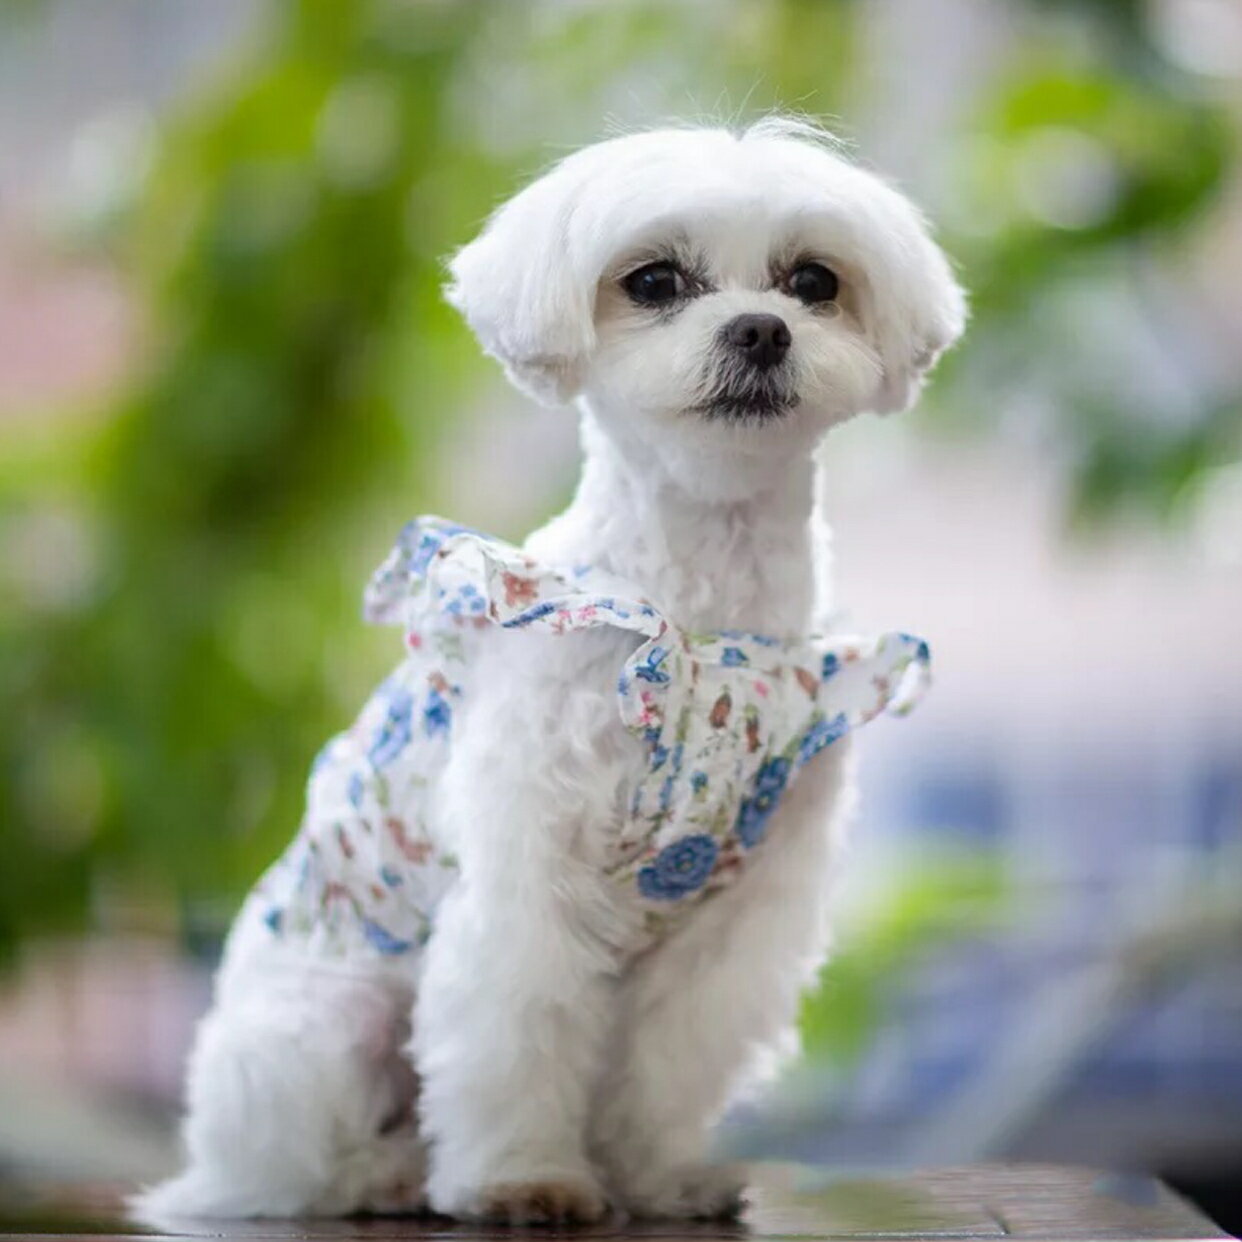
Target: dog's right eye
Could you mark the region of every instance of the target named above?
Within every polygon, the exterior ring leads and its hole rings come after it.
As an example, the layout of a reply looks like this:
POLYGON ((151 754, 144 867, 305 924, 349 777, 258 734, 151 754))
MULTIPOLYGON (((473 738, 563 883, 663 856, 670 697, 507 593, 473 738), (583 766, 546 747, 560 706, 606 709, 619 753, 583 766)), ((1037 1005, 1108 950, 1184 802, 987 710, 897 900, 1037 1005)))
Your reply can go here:
POLYGON ((625 277, 622 283, 631 300, 642 305, 659 305, 671 302, 684 295, 687 288, 686 278, 678 268, 667 262, 657 262, 641 267, 625 277))

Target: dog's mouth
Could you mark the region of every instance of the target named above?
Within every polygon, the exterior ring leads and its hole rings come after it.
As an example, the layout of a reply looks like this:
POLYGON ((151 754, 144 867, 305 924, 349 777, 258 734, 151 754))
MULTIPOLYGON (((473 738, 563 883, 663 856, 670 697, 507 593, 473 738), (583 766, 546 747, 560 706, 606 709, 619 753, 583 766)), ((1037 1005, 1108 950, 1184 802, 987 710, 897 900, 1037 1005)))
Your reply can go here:
POLYGON ((747 362, 729 350, 719 350, 715 355, 700 392, 701 399, 689 409, 706 421, 746 424, 770 423, 783 418, 798 406, 800 399, 794 388, 795 372, 786 360, 760 368, 747 362))
POLYGON ((718 389, 691 409, 707 421, 722 421, 736 423, 765 423, 783 418, 799 405, 800 397, 779 385, 767 383, 740 388, 718 389))

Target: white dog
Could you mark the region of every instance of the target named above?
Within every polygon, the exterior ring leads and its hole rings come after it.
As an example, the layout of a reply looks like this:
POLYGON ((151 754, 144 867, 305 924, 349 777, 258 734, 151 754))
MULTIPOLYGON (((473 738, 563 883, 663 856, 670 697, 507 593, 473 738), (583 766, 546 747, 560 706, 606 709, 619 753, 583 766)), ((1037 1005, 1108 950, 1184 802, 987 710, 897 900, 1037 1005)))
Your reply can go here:
POLYGON ((407 658, 350 731, 331 743, 312 775, 308 816, 296 843, 255 892, 235 928, 189 1066, 186 1171, 138 1200, 145 1214, 275 1215, 415 1207, 516 1223, 596 1220, 608 1207, 638 1215, 706 1215, 737 1207, 738 1175, 707 1163, 709 1129, 742 1084, 789 1038, 799 994, 827 952, 826 893, 850 786, 846 731, 894 699, 905 667, 925 660, 925 647, 901 634, 866 642, 808 637, 827 615, 826 531, 815 505, 813 451, 828 429, 858 413, 908 407, 932 363, 963 329, 964 297, 912 205, 805 124, 769 119, 746 130, 670 129, 611 139, 570 156, 503 206, 452 262, 448 296, 517 386, 541 399, 578 404, 586 462, 576 499, 519 551, 434 518, 412 524, 371 588, 371 616, 403 625, 407 658))

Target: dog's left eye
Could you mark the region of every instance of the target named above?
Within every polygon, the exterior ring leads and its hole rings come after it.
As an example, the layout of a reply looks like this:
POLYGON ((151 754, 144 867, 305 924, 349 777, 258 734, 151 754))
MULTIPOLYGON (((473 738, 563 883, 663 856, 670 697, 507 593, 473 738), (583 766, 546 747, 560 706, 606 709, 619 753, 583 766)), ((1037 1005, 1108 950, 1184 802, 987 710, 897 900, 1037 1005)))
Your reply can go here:
POLYGON ((658 262, 639 268, 624 278, 623 285, 632 300, 643 305, 661 305, 677 299, 686 293, 687 281, 682 272, 670 263, 658 262))
POLYGON ((835 273, 820 263, 808 262, 797 267, 788 277, 786 287, 791 294, 806 304, 820 304, 833 301, 839 293, 839 280, 835 273))

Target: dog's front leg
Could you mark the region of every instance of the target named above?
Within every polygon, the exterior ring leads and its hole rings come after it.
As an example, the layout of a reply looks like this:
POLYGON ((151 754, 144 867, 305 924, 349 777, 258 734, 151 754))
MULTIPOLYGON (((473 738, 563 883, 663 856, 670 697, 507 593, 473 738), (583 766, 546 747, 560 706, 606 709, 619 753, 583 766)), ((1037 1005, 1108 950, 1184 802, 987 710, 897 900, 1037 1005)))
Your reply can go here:
POLYGON ((540 701, 550 688, 510 664, 505 692, 460 722, 438 800, 438 817, 456 826, 462 874, 438 911, 416 1003, 413 1048, 422 1083, 422 1125, 431 1146, 429 1200, 434 1209, 453 1215, 521 1223, 595 1220, 606 1205, 584 1148, 586 1115, 611 1014, 616 966, 614 955, 591 923, 607 909, 608 897, 597 869, 575 854, 593 814, 592 791, 574 778, 562 744, 537 727, 546 710, 568 730, 577 712, 600 714, 588 690, 556 684, 556 705, 540 701))
POLYGON ((618 1031, 592 1125, 593 1147, 620 1205, 635 1215, 705 1217, 730 1213, 738 1207, 745 1170, 708 1162, 710 1130, 736 1092, 796 1045, 792 1031, 799 995, 826 950, 828 881, 838 830, 850 808, 848 742, 841 742, 836 754, 819 758, 786 795, 740 879, 732 887, 710 898, 673 937, 644 956, 624 978, 618 996, 618 1031))

